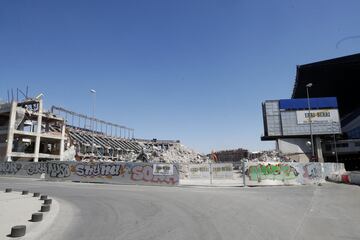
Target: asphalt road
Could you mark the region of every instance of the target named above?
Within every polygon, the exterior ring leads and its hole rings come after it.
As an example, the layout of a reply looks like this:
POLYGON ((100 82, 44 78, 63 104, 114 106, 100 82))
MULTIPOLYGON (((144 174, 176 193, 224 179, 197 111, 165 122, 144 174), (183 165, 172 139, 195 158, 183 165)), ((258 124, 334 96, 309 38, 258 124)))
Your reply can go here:
POLYGON ((6 179, 0 178, 0 189, 10 187, 46 193, 56 198, 60 204, 60 212, 54 224, 46 230, 41 239, 62 240, 114 240, 177 239, 195 240, 246 239, 256 240, 265 239, 282 239, 286 240, 297 239, 360 239, 360 186, 337 184, 325 184, 321 186, 262 187, 252 188, 210 188, 174 187, 130 186, 51 182, 16 179, 6 179))

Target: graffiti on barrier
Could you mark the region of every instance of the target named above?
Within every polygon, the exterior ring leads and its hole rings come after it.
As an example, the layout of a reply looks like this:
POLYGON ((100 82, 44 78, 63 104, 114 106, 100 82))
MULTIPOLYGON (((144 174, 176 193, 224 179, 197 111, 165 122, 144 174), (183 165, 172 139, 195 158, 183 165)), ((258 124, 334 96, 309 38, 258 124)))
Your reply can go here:
POLYGON ((26 171, 28 175, 34 175, 38 174, 47 173, 48 165, 48 163, 44 162, 41 162, 37 163, 33 163, 25 166, 26 170, 26 171))
POLYGON ((27 165, 27 169, 26 171, 28 175, 35 175, 45 173, 49 175, 51 177, 60 178, 69 177, 71 173, 70 174, 70 169, 68 164, 64 163, 43 162, 42 162, 37 162, 39 163, 32 163, 27 165))
POLYGON ((294 167, 287 164, 281 163, 277 163, 279 164, 261 164, 253 165, 249 166, 249 167, 246 173, 251 181, 272 180, 281 180, 279 181, 290 180, 295 179, 298 175, 298 173, 294 167))
POLYGON ((22 177, 40 177, 40 175, 45 174, 45 178, 49 180, 54 179, 65 179, 75 181, 105 182, 131 184, 159 184, 174 185, 179 183, 178 168, 171 164, 157 164, 135 163, 112 162, 92 163, 85 163, 72 161, 62 162, 50 161, 52 162, 6 162, 0 163, 0 175, 14 175, 22 177))
POLYGON ((14 162, 2 162, 4 163, 0 163, 0 173, 1 175, 10 174, 15 174, 22 168, 22 164, 14 162))
POLYGON ((136 165, 131 170, 131 180, 136 181, 141 181, 153 183, 164 183, 173 185, 177 183, 178 179, 174 176, 168 175, 154 175, 152 166, 148 166, 136 165))
POLYGON ((71 173, 70 174, 70 169, 68 164, 64 163, 41 162, 40 162, 38 163, 34 163, 27 165, 27 169, 26 171, 28 175, 32 175, 43 174, 43 173, 47 174, 51 177, 60 178, 69 177, 71 173))
POLYGON ((69 177, 71 173, 70 170, 69 165, 64 163, 49 163, 48 165, 47 174, 49 174, 51 178, 52 177, 60 178, 69 177))
POLYGON ((111 176, 119 176, 122 165, 116 164, 103 164, 99 163, 101 164, 92 164, 94 165, 86 164, 77 164, 75 167, 75 171, 76 175, 81 176, 93 177, 100 176, 106 176, 104 177, 111 176))
POLYGON ((322 169, 321 164, 317 163, 319 164, 313 163, 308 163, 310 164, 306 164, 303 166, 304 174, 304 178, 314 179, 317 178, 321 178, 322 176, 322 169))

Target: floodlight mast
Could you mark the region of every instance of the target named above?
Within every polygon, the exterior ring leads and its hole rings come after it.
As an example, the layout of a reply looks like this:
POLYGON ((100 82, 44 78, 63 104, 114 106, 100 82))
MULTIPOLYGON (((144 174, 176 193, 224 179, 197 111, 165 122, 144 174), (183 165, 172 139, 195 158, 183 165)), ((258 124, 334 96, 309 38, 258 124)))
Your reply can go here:
POLYGON ((93 97, 92 115, 92 139, 91 152, 93 158, 94 156, 94 143, 95 127, 95 106, 96 94, 96 90, 92 89, 90 89, 90 91, 93 97))

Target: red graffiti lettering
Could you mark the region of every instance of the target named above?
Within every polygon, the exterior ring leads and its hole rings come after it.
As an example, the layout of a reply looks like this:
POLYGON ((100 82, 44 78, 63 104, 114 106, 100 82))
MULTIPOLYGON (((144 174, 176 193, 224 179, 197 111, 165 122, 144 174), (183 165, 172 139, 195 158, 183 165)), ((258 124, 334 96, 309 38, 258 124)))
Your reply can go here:
POLYGON ((153 168, 150 166, 136 166, 132 168, 131 175, 131 179, 134 181, 141 181, 154 183, 163 184, 163 183, 168 184, 174 185, 179 181, 173 176, 153 175, 153 168))
POLYGON ((141 166, 136 166, 132 168, 132 170, 131 179, 135 181, 141 181, 143 178, 143 167, 141 166))

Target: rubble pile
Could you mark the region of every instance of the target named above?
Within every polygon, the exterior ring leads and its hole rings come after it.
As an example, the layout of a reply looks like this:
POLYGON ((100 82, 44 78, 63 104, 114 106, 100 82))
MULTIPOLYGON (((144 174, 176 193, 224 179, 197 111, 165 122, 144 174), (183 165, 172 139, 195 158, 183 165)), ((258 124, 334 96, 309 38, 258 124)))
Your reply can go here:
POLYGON ((142 145, 143 149, 139 154, 137 153, 131 152, 124 154, 119 157, 121 161, 129 161, 134 162, 138 161, 147 162, 152 162, 175 163, 201 163, 208 162, 209 158, 185 147, 185 146, 180 144, 176 144, 167 148, 163 148, 151 145, 149 146, 142 145))
POLYGON ((273 150, 269 151, 269 150, 267 151, 253 152, 249 154, 249 158, 248 161, 257 162, 291 162, 290 158, 289 158, 286 156, 281 154, 277 151, 273 150))

